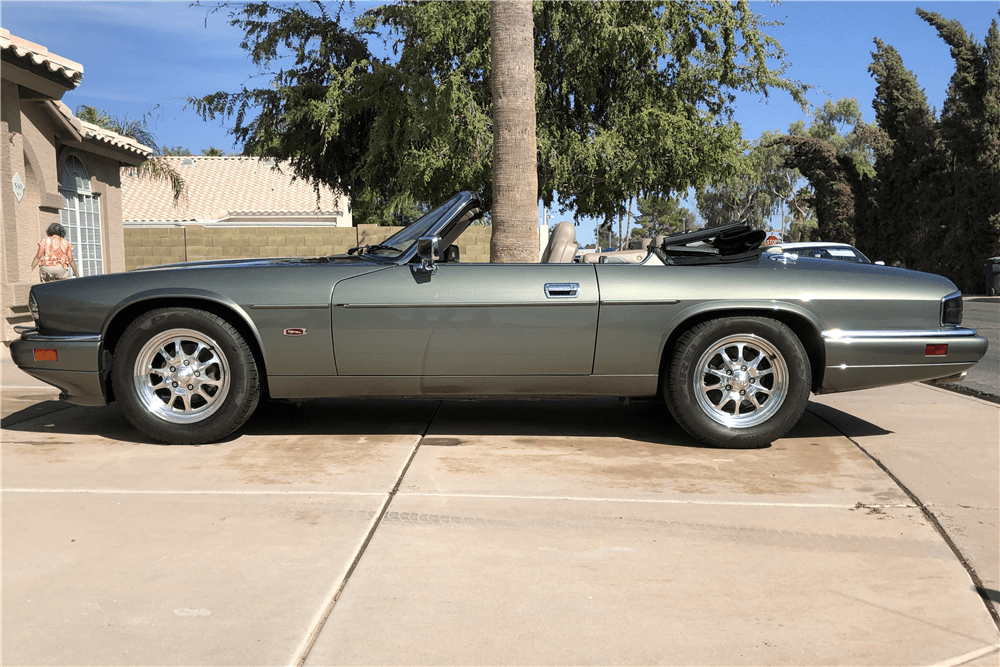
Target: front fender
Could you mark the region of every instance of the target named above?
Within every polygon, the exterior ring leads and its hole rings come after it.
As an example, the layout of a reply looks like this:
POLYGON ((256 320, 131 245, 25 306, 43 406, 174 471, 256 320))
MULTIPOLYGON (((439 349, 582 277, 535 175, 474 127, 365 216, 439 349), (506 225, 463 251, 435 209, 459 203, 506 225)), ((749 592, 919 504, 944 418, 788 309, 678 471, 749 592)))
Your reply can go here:
POLYGON ((116 341, 127 326, 140 313, 158 307, 170 305, 195 305, 199 302, 207 302, 214 305, 213 310, 225 309, 241 321, 233 324, 238 326, 241 322, 253 336, 266 364, 266 353, 261 334, 256 324, 243 307, 227 296, 205 289, 190 287, 174 288, 155 288, 131 294, 113 307, 106 316, 102 328, 102 337, 107 343, 116 341))

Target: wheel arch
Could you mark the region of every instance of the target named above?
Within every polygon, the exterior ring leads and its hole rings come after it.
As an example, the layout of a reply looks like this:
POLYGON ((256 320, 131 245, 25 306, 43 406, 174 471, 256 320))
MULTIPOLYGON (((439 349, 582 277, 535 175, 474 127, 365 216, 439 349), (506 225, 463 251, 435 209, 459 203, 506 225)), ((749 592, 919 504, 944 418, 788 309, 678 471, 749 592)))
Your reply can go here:
POLYGON ((789 327, 801 342, 809 358, 812 378, 811 390, 816 393, 822 385, 825 363, 825 349, 821 333, 822 327, 813 314, 789 304, 773 304, 740 306, 707 304, 689 309, 680 314, 670 325, 666 334, 660 357, 658 395, 662 396, 665 382, 669 374, 670 364, 677 341, 686 331, 699 324, 712 320, 730 317, 749 316, 764 317, 780 321, 789 327))
MULTIPOLYGON (((243 308, 231 300, 207 291, 197 290, 184 293, 151 291, 138 294, 117 306, 106 318, 102 332, 103 348, 105 352, 112 354, 126 329, 134 320, 145 313, 158 308, 183 307, 206 311, 224 319, 237 330, 248 344, 261 371, 260 376, 262 395, 268 396, 266 361, 263 345, 258 331, 252 320, 243 308)), ((106 374, 104 381, 109 403, 114 400, 113 389, 110 374, 106 374)))

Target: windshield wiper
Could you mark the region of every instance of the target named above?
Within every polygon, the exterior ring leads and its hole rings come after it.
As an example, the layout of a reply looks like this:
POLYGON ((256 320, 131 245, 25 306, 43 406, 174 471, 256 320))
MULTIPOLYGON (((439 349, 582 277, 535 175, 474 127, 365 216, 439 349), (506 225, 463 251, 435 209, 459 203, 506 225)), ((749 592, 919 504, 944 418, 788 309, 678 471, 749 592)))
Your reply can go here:
POLYGON ((348 249, 348 254, 352 256, 356 252, 360 255, 368 254, 373 250, 381 249, 385 250, 389 250, 397 252, 404 252, 397 248, 383 244, 374 244, 370 245, 360 246, 348 249))

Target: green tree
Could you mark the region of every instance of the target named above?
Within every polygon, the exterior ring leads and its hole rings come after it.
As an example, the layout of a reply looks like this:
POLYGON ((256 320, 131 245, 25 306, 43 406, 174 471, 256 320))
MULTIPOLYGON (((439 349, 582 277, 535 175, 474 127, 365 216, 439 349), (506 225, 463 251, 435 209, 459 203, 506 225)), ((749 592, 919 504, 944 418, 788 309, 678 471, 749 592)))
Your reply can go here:
POLYGON ((190 150, 181 146, 170 147, 165 145, 160 150, 160 154, 164 156, 185 157, 193 155, 190 150))
POLYGON ((939 163, 934 192, 937 196, 928 241, 941 247, 940 258, 931 268, 951 278, 964 291, 982 291, 981 262, 1000 235, 1000 154, 997 148, 1000 137, 994 106, 992 119, 988 107, 996 103, 1000 45, 996 19, 992 23, 984 44, 977 44, 958 21, 944 19, 941 15, 917 9, 917 14, 937 31, 942 40, 948 45, 955 67, 936 129, 941 148, 946 158, 939 163))
POLYGON ((853 133, 856 138, 853 149, 845 151, 843 142, 818 134, 781 138, 794 151, 787 163, 800 169, 810 180, 819 221, 819 233, 824 240, 856 240, 858 246, 868 254, 899 266, 947 275, 965 292, 982 290, 981 263, 984 257, 1000 249, 1000 33, 993 20, 984 44, 977 44, 958 22, 918 9, 917 13, 949 45, 955 68, 940 117, 936 117, 913 72, 906 69, 898 52, 877 38, 869 70, 876 80, 875 123, 867 126, 858 117, 853 133))
POLYGON ((638 209, 639 213, 636 217, 636 225, 631 231, 630 239, 654 238, 658 235, 666 235, 694 230, 696 225, 696 217, 694 213, 680 205, 680 201, 675 197, 650 196, 638 199, 638 209))
POLYGON ((220 149, 211 146, 206 149, 202 149, 201 154, 202 156, 219 157, 227 155, 220 149))
POLYGON ((772 138, 771 143, 780 147, 784 169, 778 171, 787 182, 781 193, 791 214, 789 239, 804 240, 813 237, 826 241, 856 243, 857 218, 859 209, 868 210, 863 204, 867 195, 866 187, 874 173, 868 134, 860 109, 855 98, 843 98, 836 101, 828 101, 812 113, 809 127, 802 121, 792 123, 787 134, 772 138), (799 175, 808 179, 808 186, 799 187, 799 175))
POLYGON ((184 189, 184 181, 180 175, 164 158, 156 147, 157 143, 155 137, 148 128, 145 118, 137 119, 130 119, 126 116, 120 118, 112 116, 105 111, 89 105, 79 105, 75 111, 75 115, 82 120, 99 126, 136 141, 152 150, 152 155, 135 168, 135 173, 141 178, 167 181, 171 187, 175 203, 180 199, 184 189))
MULTIPOLYGON (((318 2, 288 6, 256 2, 228 7, 230 22, 246 34, 242 46, 261 70, 276 66, 268 86, 212 94, 189 101, 205 119, 228 118, 244 153, 290 160, 297 175, 343 189, 351 198, 356 218, 368 222, 408 221, 422 202, 438 202, 460 188, 476 191, 492 206, 493 123, 488 2, 391 3, 370 9, 349 26, 338 10, 318 2), (385 35, 393 56, 376 57, 367 42, 385 35)), ((627 202, 638 195, 667 195, 705 184, 713 173, 726 172, 743 148, 740 129, 732 120, 734 90, 766 94, 781 89, 801 100, 804 86, 785 78, 781 46, 762 31, 768 26, 744 3, 705 2, 688 3, 547 2, 533 4, 538 196, 544 203, 607 221, 625 212, 627 202)))
POLYGON ((740 159, 734 162, 736 170, 727 177, 717 179, 698 193, 698 208, 707 228, 738 222, 760 229, 767 228, 771 216, 778 212, 783 203, 792 196, 797 177, 784 163, 786 148, 775 141, 773 133, 765 132, 740 159))

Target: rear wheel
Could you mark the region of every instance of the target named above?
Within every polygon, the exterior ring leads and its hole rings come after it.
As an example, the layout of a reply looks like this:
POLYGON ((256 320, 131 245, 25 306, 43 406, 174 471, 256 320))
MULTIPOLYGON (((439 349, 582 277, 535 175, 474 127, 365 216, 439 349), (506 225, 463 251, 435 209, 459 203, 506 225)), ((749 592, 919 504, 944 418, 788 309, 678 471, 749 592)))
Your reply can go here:
POLYGON ((236 329, 222 318, 204 311, 187 308, 167 308, 150 311, 139 317, 127 328, 115 350, 112 371, 114 391, 125 415, 135 427, 153 439, 173 444, 190 444, 212 442, 230 434, 246 422, 259 402, 260 386, 256 362, 246 342, 236 329))
POLYGON ((734 317, 714 320, 695 326, 681 337, 675 348, 665 392, 668 406, 673 416, 686 431, 704 443, 717 447, 748 448, 764 446, 788 432, 799 420, 805 408, 811 385, 811 368, 804 347, 788 326, 776 320, 760 317, 734 317))

